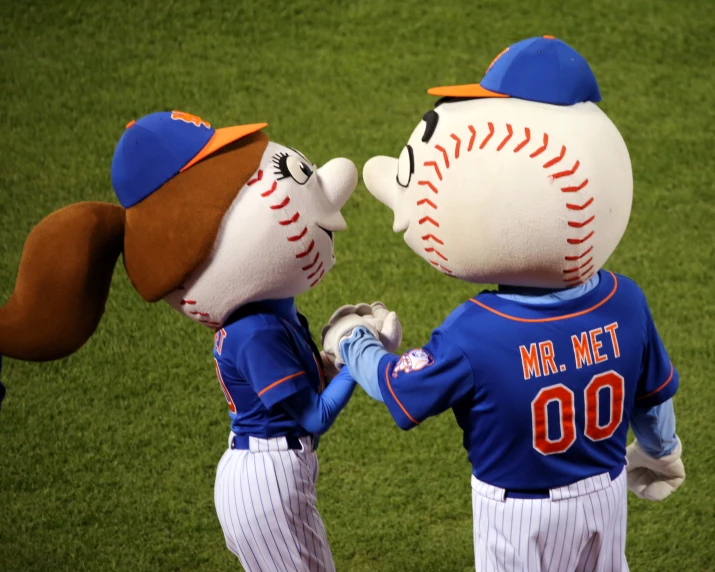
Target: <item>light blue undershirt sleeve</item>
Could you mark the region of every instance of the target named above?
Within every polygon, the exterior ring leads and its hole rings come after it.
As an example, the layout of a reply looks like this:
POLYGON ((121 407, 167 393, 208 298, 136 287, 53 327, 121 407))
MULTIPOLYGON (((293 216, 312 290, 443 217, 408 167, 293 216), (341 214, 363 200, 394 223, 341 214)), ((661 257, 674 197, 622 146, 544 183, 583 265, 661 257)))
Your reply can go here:
POLYGON ((672 398, 660 404, 649 408, 634 408, 631 415, 631 427, 640 445, 647 454, 655 458, 659 458, 674 452, 678 442, 675 431, 675 416, 672 398))
POLYGON ((313 388, 306 388, 286 398, 281 404, 285 410, 309 432, 315 434, 323 434, 331 427, 340 412, 347 404, 355 387, 355 383, 348 370, 345 366, 319 395, 313 388))
POLYGON ((350 337, 342 341, 340 345, 341 356, 353 378, 370 397, 380 402, 384 402, 379 386, 379 364, 381 359, 389 354, 382 345, 366 328, 359 327, 354 329, 350 337))

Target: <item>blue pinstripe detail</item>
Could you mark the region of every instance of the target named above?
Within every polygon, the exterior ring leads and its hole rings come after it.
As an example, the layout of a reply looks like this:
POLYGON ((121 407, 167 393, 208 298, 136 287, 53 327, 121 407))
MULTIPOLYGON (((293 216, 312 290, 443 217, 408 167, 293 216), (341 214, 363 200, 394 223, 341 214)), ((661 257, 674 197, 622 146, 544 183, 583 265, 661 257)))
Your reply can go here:
MULTIPOLYGON (((279 527, 282 539, 291 559, 291 563, 295 569, 296 565, 285 537, 281 523, 278 518, 275 508, 275 504, 273 501, 269 483, 266 481, 269 473, 266 466, 266 459, 267 455, 262 455, 263 459, 264 473, 265 476, 269 499, 269 503, 272 508, 274 516, 279 527)), ((275 469, 271 472, 275 477, 275 469)), ((277 479, 276 481, 276 486, 278 487, 277 479)), ((288 569, 287 565, 283 562, 287 569, 288 569)), ((279 497, 280 495, 280 488, 279 490, 279 497)), ((281 559, 283 560, 282 554, 281 559)))
MULTIPOLYGON (((255 535, 249 521, 247 512, 247 508, 244 502, 240 502, 244 510, 244 514, 246 518, 246 522, 251 533, 254 539, 254 544, 255 542, 257 546, 255 535)), ((260 568, 260 562, 256 556, 253 550, 251 543, 247 540, 247 544, 255 561, 257 566, 260 568)), ((233 488, 234 498, 234 504, 236 508, 236 513, 238 516, 238 504, 236 492, 235 488, 233 488)), ((232 475, 231 482, 237 482, 235 478, 236 466, 237 463, 234 462, 234 469, 232 475)), ((241 530, 242 536, 245 536, 244 528, 239 521, 239 523, 241 530)), ((241 487, 241 494, 243 497, 243 491, 241 487)), ((238 482, 242 484, 240 480, 238 482)))
MULTIPOLYGON (((291 515, 292 525, 292 534, 294 530, 297 534, 297 529, 295 521, 295 513, 292 504, 292 499, 290 493, 290 488, 287 473, 285 467, 284 456, 280 454, 281 464, 283 470, 286 484, 289 488, 288 494, 288 498, 291 515)), ((298 542, 294 536, 294 541, 296 545, 298 551, 299 557, 302 561, 302 544, 298 542)), ((300 507, 300 501, 299 503, 299 509, 300 507)))
MULTIPOLYGON (((260 550, 260 545, 257 541, 257 539, 247 512, 247 506, 244 500, 241 504, 243 505, 246 522, 250 531, 253 537, 255 545, 258 549, 261 556, 261 560, 263 560, 264 556, 260 550)), ((252 506, 253 504, 253 498, 251 494, 250 487, 250 483, 248 483, 249 489, 247 497, 251 499, 252 506)), ((248 545, 255 558, 255 554, 249 540, 248 545)), ((243 486, 241 488, 241 495, 245 500, 244 490, 243 492, 243 486)), ((253 513, 255 516, 255 506, 253 509, 253 513)), ((241 482, 242 485, 245 483, 241 482)), ((243 529, 243 525, 241 528, 243 529)), ((260 531, 260 524, 259 529, 260 531)), ((259 565, 260 568, 260 562, 259 565)))
MULTIPOLYGON (((263 544, 267 549, 276 570, 278 569, 276 560, 274 557, 273 552, 267 542, 267 538, 264 532, 262 524, 266 524, 267 525, 276 550, 280 556, 282 564, 286 568, 285 562, 283 562, 282 555, 280 555, 280 551, 269 522, 268 523, 267 513, 262 498, 261 487, 258 486, 259 499, 261 504, 262 514, 261 512, 262 519, 259 523, 259 528, 263 540, 263 544)), ((249 487, 251 490, 251 497, 252 505, 254 508, 254 515, 258 516, 255 510, 254 497, 254 493, 251 486, 251 482, 249 478, 249 487)), ((253 461, 255 481, 252 484, 258 483, 257 466, 255 460, 253 461)))

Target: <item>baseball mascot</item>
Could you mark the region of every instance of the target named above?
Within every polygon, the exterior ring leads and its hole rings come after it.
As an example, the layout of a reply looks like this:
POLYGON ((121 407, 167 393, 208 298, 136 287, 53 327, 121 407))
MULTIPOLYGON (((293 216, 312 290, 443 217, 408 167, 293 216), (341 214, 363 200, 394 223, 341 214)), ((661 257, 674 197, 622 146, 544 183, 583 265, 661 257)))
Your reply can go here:
MULTIPOLYGON (((215 486, 215 504, 228 547, 249 571, 297 570, 325 571, 335 570, 323 523, 316 508, 317 438, 329 428, 352 394, 354 383, 346 368, 327 385, 324 367, 303 316, 296 311, 293 298, 317 285, 334 265, 333 233, 347 227, 340 210, 356 186, 357 168, 347 159, 333 159, 318 170, 303 154, 273 142, 261 131, 266 123, 215 129, 198 117, 177 111, 154 113, 128 125, 117 146, 112 165, 112 182, 121 206, 102 203, 78 203, 56 211, 39 223, 26 240, 14 292, 0 312, 0 355, 35 361, 60 359, 78 350, 94 332, 103 313, 116 260, 121 253, 129 278, 141 297, 148 302, 163 300, 184 316, 213 330, 216 372, 230 410, 231 430, 228 449, 219 463, 215 486)), ((378 335, 387 312, 379 306, 358 309, 378 335)))
POLYGON ((404 232, 406 244, 440 273, 469 282, 498 284, 498 289, 483 291, 454 310, 425 346, 399 356, 388 353, 356 314, 337 316, 324 331, 324 350, 339 363, 346 363, 354 378, 372 398, 384 403, 401 429, 409 429, 451 408, 462 431, 471 466, 476 570, 485 571, 625 571, 626 486, 642 498, 662 500, 683 483, 684 473, 672 402, 680 380, 658 335, 642 290, 631 280, 602 268, 626 230, 632 202, 632 174, 628 151, 618 130, 598 106, 600 91, 589 65, 573 48, 547 35, 522 41, 501 52, 479 84, 434 88, 429 93, 442 97, 420 122, 398 158, 374 157, 363 168, 367 189, 394 212, 394 232, 404 232), (628 426, 632 427, 638 441, 626 448, 628 426))

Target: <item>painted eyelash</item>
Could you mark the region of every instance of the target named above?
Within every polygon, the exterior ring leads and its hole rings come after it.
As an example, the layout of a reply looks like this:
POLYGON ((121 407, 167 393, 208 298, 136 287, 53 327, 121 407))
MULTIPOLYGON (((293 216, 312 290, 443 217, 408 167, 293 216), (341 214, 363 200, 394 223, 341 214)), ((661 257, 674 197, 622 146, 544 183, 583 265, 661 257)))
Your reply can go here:
POLYGON ((290 173, 288 169, 287 164, 288 153, 280 152, 273 156, 272 161, 276 168, 273 175, 279 176, 278 179, 279 180, 290 177, 290 173))

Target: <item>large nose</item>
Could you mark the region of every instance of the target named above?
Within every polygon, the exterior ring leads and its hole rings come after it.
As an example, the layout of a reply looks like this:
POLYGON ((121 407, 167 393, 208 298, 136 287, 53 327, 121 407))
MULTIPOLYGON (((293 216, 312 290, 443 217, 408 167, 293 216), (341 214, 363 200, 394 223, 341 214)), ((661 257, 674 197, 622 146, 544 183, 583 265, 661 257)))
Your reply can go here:
POLYGON ((408 226, 408 222, 404 208, 400 208, 400 195, 405 190, 397 185, 398 159, 385 156, 377 156, 368 160, 363 169, 363 179, 366 187, 373 196, 392 210, 394 214, 393 231, 398 232, 406 230, 408 226))
POLYGON ((344 158, 337 158, 331 160, 316 171, 323 190, 330 204, 338 211, 347 201, 356 187, 358 180, 358 174, 357 169, 353 162, 344 158))

